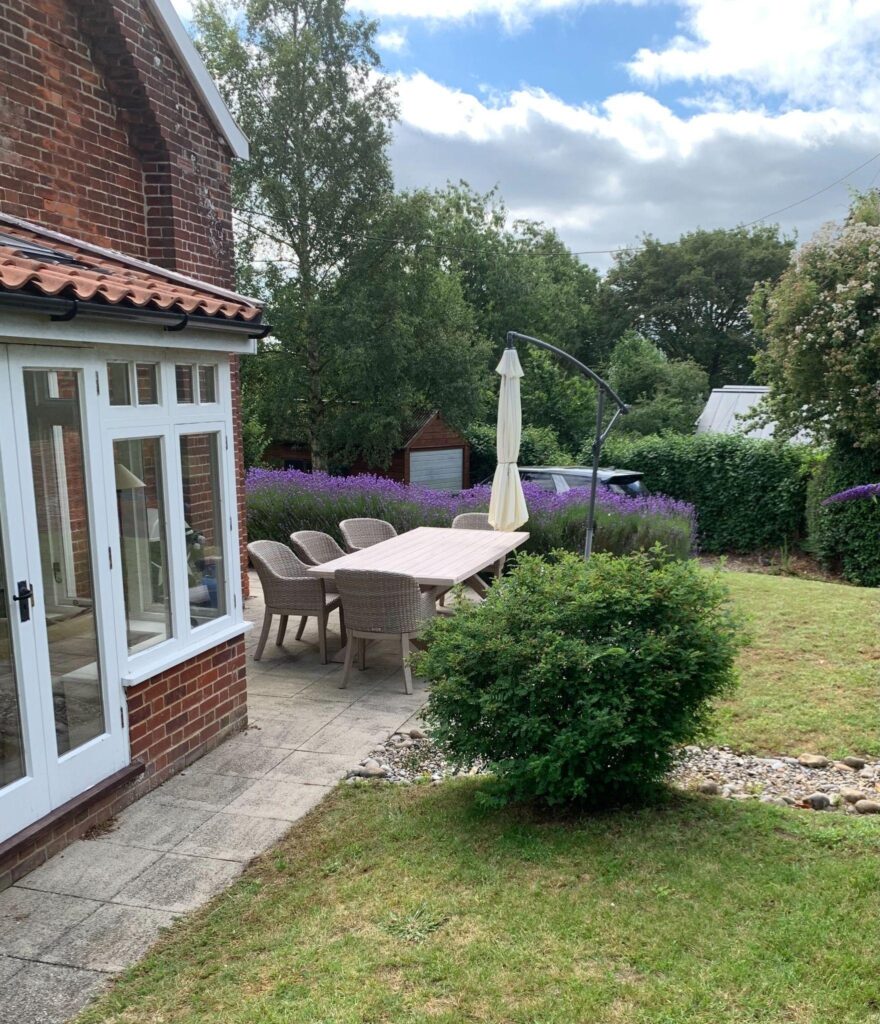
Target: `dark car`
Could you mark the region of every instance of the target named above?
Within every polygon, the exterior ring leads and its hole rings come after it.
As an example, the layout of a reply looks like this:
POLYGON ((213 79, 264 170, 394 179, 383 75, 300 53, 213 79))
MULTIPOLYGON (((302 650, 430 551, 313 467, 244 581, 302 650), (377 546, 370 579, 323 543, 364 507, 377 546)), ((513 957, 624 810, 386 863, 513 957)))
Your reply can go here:
MULTIPOLYGON (((520 467, 520 475, 521 479, 538 485, 547 490, 563 493, 573 488, 590 486, 592 475, 591 467, 520 467)), ((599 483, 616 493, 633 497, 646 495, 650 493, 642 482, 643 473, 615 468, 599 468, 598 473, 599 483)))

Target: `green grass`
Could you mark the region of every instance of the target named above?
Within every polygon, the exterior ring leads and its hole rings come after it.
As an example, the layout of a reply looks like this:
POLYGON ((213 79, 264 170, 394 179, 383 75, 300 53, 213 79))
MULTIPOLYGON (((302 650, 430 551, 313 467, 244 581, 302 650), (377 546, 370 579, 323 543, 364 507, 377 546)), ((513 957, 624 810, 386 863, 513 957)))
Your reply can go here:
POLYGON ((880 828, 877 821, 791 811, 679 794, 652 808, 550 821, 522 811, 482 812, 473 799, 480 782, 468 779, 433 787, 342 786, 210 909, 177 926, 155 951, 82 1017, 91 1024, 283 1024, 459 1024, 476 1021, 499 1024, 863 1024, 880 1021, 877 956, 880 945, 880 828))
POLYGON ((740 685, 735 697, 721 705, 713 741, 748 752, 796 754, 809 750, 837 758, 849 754, 880 755, 880 590, 754 573, 731 572, 724 575, 735 602, 748 615, 751 644, 739 657, 740 685))

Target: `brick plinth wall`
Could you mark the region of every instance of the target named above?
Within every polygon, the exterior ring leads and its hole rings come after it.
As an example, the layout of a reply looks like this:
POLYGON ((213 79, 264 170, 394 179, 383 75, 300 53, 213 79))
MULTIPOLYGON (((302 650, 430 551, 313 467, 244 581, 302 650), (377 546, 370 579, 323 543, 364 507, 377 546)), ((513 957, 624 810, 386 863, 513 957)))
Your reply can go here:
POLYGON ((55 824, 52 828, 0 860, 0 891, 22 877, 91 829, 98 826, 190 764, 231 734, 247 726, 245 649, 243 638, 238 638, 222 644, 127 691, 132 759, 143 761, 146 770, 135 782, 55 824))

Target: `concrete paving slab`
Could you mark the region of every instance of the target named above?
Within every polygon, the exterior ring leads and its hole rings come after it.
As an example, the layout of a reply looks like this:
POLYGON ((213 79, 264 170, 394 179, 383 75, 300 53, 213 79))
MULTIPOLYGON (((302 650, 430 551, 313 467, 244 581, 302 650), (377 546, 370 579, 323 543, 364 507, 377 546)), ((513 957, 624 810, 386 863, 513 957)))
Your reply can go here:
POLYGON ((155 791, 124 810, 116 819, 112 827, 95 839, 96 844, 107 842, 119 845, 138 847, 160 851, 170 850, 177 845, 215 812, 181 804, 173 804, 159 797, 159 791, 155 791))
POLYGON ((26 961, 13 958, 0 954, 0 1004, 3 1000, 3 991, 2 986, 16 974, 24 965, 26 961))
POLYGON ((249 709, 258 721, 263 722, 278 719, 289 722, 306 718, 327 721, 341 711, 338 702, 318 699, 303 699, 305 695, 301 694, 294 697, 273 697, 257 696, 249 700, 249 709))
POLYGON ((15 887, 33 889, 105 902, 116 895, 122 887, 139 875, 162 856, 156 851, 85 840, 79 840, 19 881, 15 887))
POLYGON ((248 697, 294 697, 312 685, 314 681, 312 674, 302 673, 291 673, 256 671, 251 667, 248 671, 248 697))
POLYGON ((109 979, 106 974, 28 961, 13 975, 12 982, 5 986, 0 1003, 0 1024, 62 1024, 80 1011, 109 979))
POLYGON ((221 810, 246 790, 252 783, 251 779, 234 776, 186 771, 174 777, 157 789, 152 795, 155 800, 164 803, 168 802, 199 810, 216 811, 221 810))
POLYGON ((242 863, 210 858, 185 856, 174 853, 164 855, 144 873, 123 888, 114 898, 113 902, 177 913, 181 913, 194 910, 225 888, 239 875, 243 868, 242 863))
POLYGON ((102 904, 96 901, 14 886, 0 892, 0 919, 4 924, 0 931, 0 953, 30 959, 36 958, 70 929, 94 913, 102 904))
POLYGON ((300 751, 293 751, 267 774, 267 778, 314 785, 331 786, 344 777, 346 772, 358 762, 346 753, 335 753, 300 751))
POLYGON ((189 767, 189 773, 205 773, 236 776, 253 779, 263 777, 290 753, 287 748, 276 748, 258 745, 244 735, 239 735, 229 739, 189 767))
POLYGON ((232 814, 241 814, 251 817, 276 819, 291 822, 295 821, 318 803, 329 790, 329 786, 305 785, 301 783, 274 779, 257 780, 248 792, 228 806, 227 811, 232 814))
POLYGON ((282 839, 292 825, 288 820, 252 817, 220 811, 201 826, 177 848, 175 852, 194 856, 209 857, 246 863, 282 839))
POLYGON ((173 913, 148 908, 127 906, 116 904, 104 904, 87 919, 73 928, 41 954, 40 959, 47 962, 96 971, 116 973, 122 971, 131 963, 141 958, 161 934, 162 930, 170 926, 177 918, 173 913))

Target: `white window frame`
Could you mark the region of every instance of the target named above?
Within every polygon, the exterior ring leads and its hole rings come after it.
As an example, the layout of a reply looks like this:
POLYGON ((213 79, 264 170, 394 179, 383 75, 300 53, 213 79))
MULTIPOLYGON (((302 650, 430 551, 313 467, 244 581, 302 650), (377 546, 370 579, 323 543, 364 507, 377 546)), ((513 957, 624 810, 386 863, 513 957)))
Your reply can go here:
POLYGON ((108 490, 106 508, 111 536, 112 576, 118 656, 123 687, 134 686, 244 632, 240 569, 238 504, 237 499, 230 367, 227 354, 206 351, 103 348, 96 350, 100 410, 103 433, 103 452, 106 480, 115 480, 113 441, 159 437, 162 455, 168 572, 171 601, 172 637, 140 652, 129 653, 125 620, 125 596, 122 575, 122 558, 115 490, 108 490), (186 434, 216 433, 218 442, 223 543, 225 614, 194 628, 190 624, 180 440, 186 434), (136 380, 132 369, 132 406, 110 406, 106 363, 125 359, 133 363, 158 363, 159 405, 136 405, 136 380), (196 401, 190 405, 177 403, 175 368, 180 363, 194 365, 196 401), (216 402, 202 404, 198 400, 198 365, 213 365, 216 369, 216 402))

